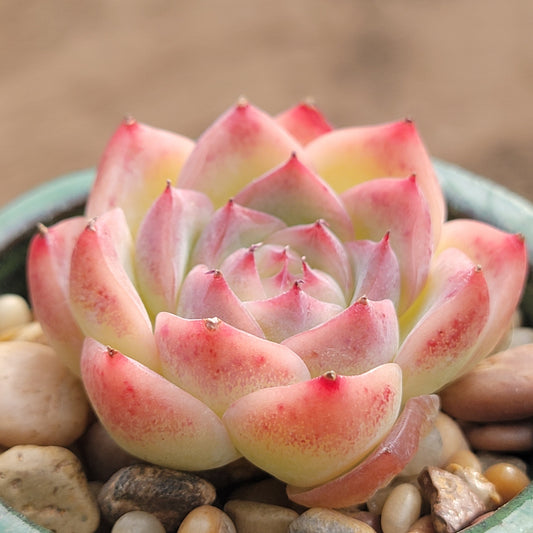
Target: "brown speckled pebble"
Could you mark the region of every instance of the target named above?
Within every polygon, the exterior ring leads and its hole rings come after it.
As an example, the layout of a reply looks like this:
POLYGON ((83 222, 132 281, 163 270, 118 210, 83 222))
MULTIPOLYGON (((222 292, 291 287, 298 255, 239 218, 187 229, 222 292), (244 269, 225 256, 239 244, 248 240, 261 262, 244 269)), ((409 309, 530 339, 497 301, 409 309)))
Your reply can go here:
POLYGON ((302 514, 289 525, 288 533, 375 533, 375 530, 367 524, 359 520, 345 515, 340 512, 329 509, 321 508, 312 508, 302 514))
POLYGON ((161 521, 167 530, 175 531, 181 522, 191 510, 201 505, 210 504, 214 502, 216 495, 213 485, 193 474, 173 470, 155 466, 138 464, 123 468, 114 474, 102 488, 97 498, 103 515, 111 523, 115 521, 123 514, 130 511, 138 510, 145 511, 154 515, 161 521))
POLYGON ((430 503, 433 526, 437 533, 454 533, 467 526, 476 518, 488 510, 478 497, 462 479, 447 471, 436 467, 427 467, 419 475, 418 479, 424 499, 430 503))
POLYGON ((55 446, 18 445, 11 448, 0 455, 0 494, 4 502, 28 517, 31 521, 59 533, 93 533, 98 527, 100 515, 96 500, 90 489, 81 464, 77 457, 68 449, 55 446))
POLYGON ((496 423, 473 426, 467 429, 465 433, 472 447, 479 450, 502 452, 525 452, 533 449, 533 421, 531 419, 521 422, 496 424, 496 423))
POLYGON ((477 422, 509 421, 523 419, 533 416, 533 344, 527 344, 509 349, 490 356, 478 364, 473 370, 444 389, 440 394, 442 410, 458 419, 477 422))

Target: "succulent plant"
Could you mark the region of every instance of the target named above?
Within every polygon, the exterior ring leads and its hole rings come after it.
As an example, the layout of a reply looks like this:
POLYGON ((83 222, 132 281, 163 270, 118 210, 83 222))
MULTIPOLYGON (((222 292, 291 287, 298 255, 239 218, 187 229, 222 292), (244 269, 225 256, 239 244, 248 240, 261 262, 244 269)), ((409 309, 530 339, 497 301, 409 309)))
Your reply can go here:
POLYGON ((175 469, 204 470, 228 464, 242 456, 287 484, 289 496, 301 504, 340 507, 361 503, 401 472, 431 428, 439 407, 437 392, 488 355, 504 334, 520 298, 528 267, 524 239, 473 220, 446 221, 445 202, 427 152, 412 121, 407 120, 374 126, 333 129, 315 107, 304 103, 274 117, 241 100, 207 129, 197 142, 126 118, 112 137, 104 153, 83 215, 41 230, 32 240, 28 258, 28 279, 34 311, 50 341, 72 371, 80 376, 100 421, 121 446, 142 459, 175 469))

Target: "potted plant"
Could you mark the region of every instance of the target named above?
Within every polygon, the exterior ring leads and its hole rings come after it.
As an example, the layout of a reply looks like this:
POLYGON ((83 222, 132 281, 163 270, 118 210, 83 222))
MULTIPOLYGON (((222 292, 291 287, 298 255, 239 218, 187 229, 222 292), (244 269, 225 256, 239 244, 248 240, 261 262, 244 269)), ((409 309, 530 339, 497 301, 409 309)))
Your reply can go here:
MULTIPOLYGON (((468 324, 460 332, 470 354, 476 351, 477 336, 491 319, 486 284, 477 277, 478 268, 453 251, 430 267, 433 252, 443 241, 440 234, 444 209, 431 164, 411 121, 337 135, 312 106, 300 106, 272 120, 248 104, 240 101, 194 145, 188 140, 126 120, 118 130, 105 153, 86 208, 89 216, 100 215, 81 235, 77 229, 72 257, 69 318, 79 325, 83 356, 79 362, 80 343, 65 347, 64 358, 73 371, 81 374, 93 405, 105 426, 123 447, 146 460, 166 466, 196 470, 224 465, 241 455, 289 484, 289 495, 298 503, 323 506, 334 497, 333 507, 346 507, 360 502, 345 500, 336 482, 365 457, 391 429, 408 395, 434 404, 432 393, 453 379, 466 364, 457 353, 456 370, 449 374, 449 362, 424 374, 411 358, 420 342, 438 343, 432 323, 444 328, 438 307, 427 315, 412 306, 426 286, 434 302, 443 302, 458 293, 466 296, 458 305, 471 307, 468 324), (310 464, 324 461, 300 449, 291 457, 292 472, 273 458, 267 438, 249 439, 258 429, 247 425, 249 403, 259 412, 280 408, 264 391, 273 386, 290 404, 292 396, 310 398, 307 387, 327 389, 316 410, 327 401, 342 409, 328 387, 346 387, 344 394, 372 410, 376 404, 358 396, 360 385, 355 378, 369 373, 364 386, 387 399, 375 427, 363 428, 371 437, 353 436, 360 456, 345 463, 342 441, 327 451, 343 466, 308 477, 310 464), (148 437, 138 444, 107 410, 113 390, 94 381, 95 372, 110 376, 109 357, 123 361, 128 374, 140 388, 136 365, 126 356, 133 355, 152 371, 153 387, 183 389, 205 401, 215 415, 209 419, 213 444, 198 441, 198 433, 186 437, 170 434, 174 448, 193 447, 193 455, 184 461, 183 452, 171 457, 148 437), (283 371, 273 368, 274 381, 248 385, 229 398, 210 397, 198 376, 184 376, 172 364, 177 356, 171 346, 197 335, 200 347, 209 344, 205 331, 221 333, 216 346, 238 336, 232 349, 251 342, 275 361, 272 343, 283 347, 283 371), (380 325, 391 323, 392 332, 380 336, 379 354, 390 351, 393 355, 352 368, 353 360, 331 370, 327 355, 315 357, 319 338, 305 336, 330 323, 329 336, 348 328, 338 295, 350 297, 343 305, 359 319, 380 300, 390 302, 379 308, 380 325), (249 278, 239 290, 239 283, 246 275, 241 250, 266 263, 276 260, 284 274, 273 295, 250 296, 255 280, 249 278), (98 288, 122 303, 112 311, 121 315, 122 326, 101 331, 101 315, 95 323, 87 285, 98 288), (132 266, 124 264, 105 273, 88 271, 86 265, 123 256, 129 228, 137 237, 136 286, 129 286, 125 272, 132 266), (407 171, 413 175, 350 189, 338 199, 337 193, 353 184, 353 176, 363 168, 367 180, 407 171), (352 151, 381 143, 395 141, 385 157, 380 147, 350 168, 352 151), (409 314, 404 324, 411 346, 398 353, 396 315, 409 314), (179 193, 168 184, 161 196, 162 165, 174 176, 181 168, 179 193), (438 277, 450 264, 463 274, 464 287, 438 277), (158 232, 169 219, 188 230, 185 253, 182 233, 158 232), (141 319, 128 313, 139 303, 138 289, 146 306, 141 319), (393 216, 382 207, 401 198, 404 202, 393 216), (181 273, 162 271, 177 257, 181 273), (422 340, 416 330, 424 320, 430 332, 422 340), (297 176, 304 188, 289 188, 288 177, 297 176), (304 299, 306 312, 295 317, 291 313, 304 299), (350 271, 343 265, 357 264, 358 286, 350 271), (344 158, 349 171, 339 174, 336 163, 344 158), (231 292, 220 280, 234 273, 231 292), (305 209, 300 209, 293 199, 305 193, 305 209), (151 171, 159 175, 155 187, 146 183, 151 171), (331 189, 310 168, 327 177, 331 189), (301 262, 299 274, 292 273, 295 262, 301 262), (290 349, 299 356, 289 365, 290 349), (292 375, 287 383, 276 374, 292 375), (250 334, 269 340, 251 341, 250 334), (250 175, 264 177, 250 184, 250 175), (231 303, 238 290, 241 302, 231 303), (299 251, 291 256, 287 244, 299 251), (309 264, 320 265, 312 274, 309 264), (243 236, 243 221, 250 235, 243 236), (134 170, 125 170, 135 160, 134 170), (371 217, 379 223, 367 225, 371 217)), ((85 171, 59 179, 14 202, 0 213, 3 236, 0 289, 27 293, 23 275, 29 239, 37 222, 51 223, 82 211, 95 172, 85 171)), ((451 214, 490 222, 511 233, 521 232, 529 242, 533 212, 529 203, 484 180, 445 163, 433 162, 451 214)), ((47 323, 47 306, 41 285, 42 258, 48 253, 45 235, 34 238, 29 258, 29 279, 38 318, 58 346, 64 341, 54 329, 58 317, 47 323)), ((497 520, 514 523, 528 515, 531 487, 479 527, 488 531, 497 520)), ((531 322, 531 299, 528 286, 521 308, 531 322)), ((457 232, 473 232, 467 224, 447 233, 447 240, 461 239, 457 232)), ((184 401, 178 395, 169 410, 180 410, 184 401)), ((492 330, 503 325, 504 318, 493 318, 492 330)), ((433 407, 426 407, 425 418, 434 417, 433 407)), ((151 419, 145 427, 147 436, 153 430, 151 419)), ((419 424, 413 432, 424 433, 419 424)), ((377 328, 370 318, 368 328, 377 328)), ((277 455, 283 439, 276 444, 277 455)))

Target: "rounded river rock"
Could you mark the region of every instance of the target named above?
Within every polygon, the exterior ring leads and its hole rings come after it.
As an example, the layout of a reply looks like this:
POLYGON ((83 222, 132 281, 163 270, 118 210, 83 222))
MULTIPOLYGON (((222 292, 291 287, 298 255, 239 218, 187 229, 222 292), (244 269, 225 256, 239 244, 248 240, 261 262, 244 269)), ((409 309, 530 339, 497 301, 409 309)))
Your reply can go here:
POLYGON ((162 523, 166 530, 175 531, 189 512, 200 505, 208 505, 214 502, 216 495, 215 487, 207 481, 193 474, 173 470, 152 465, 138 464, 122 468, 114 474, 102 488, 98 496, 98 500, 103 515, 111 523, 115 522, 119 517, 127 512, 136 510, 148 512, 156 516, 162 523))

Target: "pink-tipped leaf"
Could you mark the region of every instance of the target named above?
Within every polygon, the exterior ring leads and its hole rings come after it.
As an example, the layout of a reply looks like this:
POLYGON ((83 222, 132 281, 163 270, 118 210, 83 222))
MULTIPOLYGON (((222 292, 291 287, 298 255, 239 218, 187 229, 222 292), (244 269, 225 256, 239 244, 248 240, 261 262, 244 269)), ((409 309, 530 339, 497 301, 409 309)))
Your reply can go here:
POLYGON ((251 208, 274 215, 282 220, 289 226, 312 223, 318 219, 326 220, 331 230, 343 241, 353 239, 353 230, 351 220, 337 195, 328 184, 306 166, 293 154, 287 162, 255 180, 237 194, 233 200, 238 203, 251 208))
POLYGON ((399 474, 415 455, 418 449, 420 441, 426 436, 433 426, 433 421, 439 412, 439 398, 435 395, 428 395, 409 399, 393 427, 372 453, 368 457, 349 472, 331 481, 314 488, 308 489, 292 485, 287 486, 287 493, 290 499, 299 504, 310 507, 346 508, 365 503, 381 488, 385 487, 399 474))
POLYGON ((450 248, 440 254, 435 260, 428 278, 428 283, 416 302, 400 320, 400 330, 403 341, 395 360, 402 368, 404 379, 404 394, 406 398, 436 391, 455 378, 472 356, 474 348, 489 316, 489 293, 482 269, 470 261, 467 256, 457 249, 450 248))
POLYGON ((89 223, 78 239, 72 255, 69 292, 73 313, 84 334, 135 358, 151 368, 158 368, 158 359, 150 319, 142 301, 132 280, 132 242, 123 213, 120 209, 116 208, 89 223))
POLYGON ((237 449, 251 462, 283 481, 301 487, 312 487, 333 479, 351 469, 367 455, 387 434, 397 418, 401 401, 401 371, 397 365, 390 363, 358 376, 341 376, 332 371, 311 380, 282 387, 275 387, 259 390, 241 398, 232 404, 223 416, 223 420, 237 449))
POLYGON ((124 211, 131 230, 134 236, 145 213, 164 188, 167 181, 175 184, 182 166, 194 147, 194 142, 186 137, 165 130, 154 128, 138 122, 128 117, 122 123, 109 141, 97 170, 97 177, 87 200, 86 213, 88 217, 95 217, 115 207, 121 207, 124 211))
POLYGON ((82 377, 89 398, 100 420, 109 433, 119 445, 133 455, 151 463, 178 470, 201 470, 219 467, 231 462, 240 456, 233 446, 219 417, 202 402, 168 381, 160 375, 116 350, 105 346, 88 337, 84 343, 81 364, 82 377))
POLYGON ((365 182, 348 190, 342 195, 342 199, 353 221, 357 239, 379 241, 388 232, 390 245, 396 256, 400 267, 400 300, 398 310, 400 314, 412 303, 425 284, 433 251, 431 221, 428 205, 418 184, 418 177, 411 176, 403 179, 387 178, 365 182))
POLYGON ((163 375, 178 386, 204 402, 216 413, 221 416, 232 402, 243 396, 256 390, 274 386, 287 385, 309 379, 310 375, 304 362, 287 347, 262 339, 226 324, 216 317, 196 320, 189 320, 167 313, 162 313, 157 316, 155 334, 161 360, 163 375))
POLYGON ((183 318, 200 319, 216 317, 235 327, 259 337, 264 337, 264 333, 256 320, 234 293, 228 285, 221 271, 210 269, 203 265, 198 265, 189 272, 183 283, 179 298, 177 314, 183 318))
POLYGON ((377 366, 392 361, 398 349, 398 325, 394 306, 390 300, 375 302, 363 297, 345 310, 319 326, 285 339, 282 344, 287 346, 301 357, 308 367, 313 378, 332 369, 339 374, 346 375, 362 374, 377 366))
POLYGON ((139 291, 152 317, 161 311, 175 312, 177 304, 177 297, 181 284, 189 266, 190 254, 201 232, 207 223, 212 212, 212 204, 206 196, 195 191, 174 188, 168 184, 161 196, 156 200, 148 212, 141 225, 136 239, 135 262, 139 291))
POLYGON ((421 190, 428 203, 431 216, 433 243, 438 242, 440 231, 446 212, 444 198, 428 153, 413 122, 409 120, 370 126, 338 129, 319 137, 305 148, 306 161, 338 192, 342 193, 357 184, 385 177, 403 178, 415 174, 421 190))
POLYGON ((291 153, 300 151, 301 146, 291 135, 270 116, 244 101, 240 102, 229 110, 203 133, 181 171, 178 182, 178 187, 194 189, 203 192, 210 197, 216 208, 220 207, 253 180, 288 159, 291 153))
POLYGON ((40 232, 33 237, 29 245, 27 263, 27 277, 33 312, 42 327, 48 341, 64 362, 76 375, 80 375, 79 361, 84 335, 72 314, 69 299, 69 275, 72 251, 79 236, 87 224, 87 220, 82 217, 73 217, 60 222, 48 228, 40 226, 40 232))
POLYGON ((312 103, 304 102, 293 107, 281 113, 275 117, 276 122, 284 128, 304 146, 324 134, 329 132, 333 129, 321 112, 312 103))

